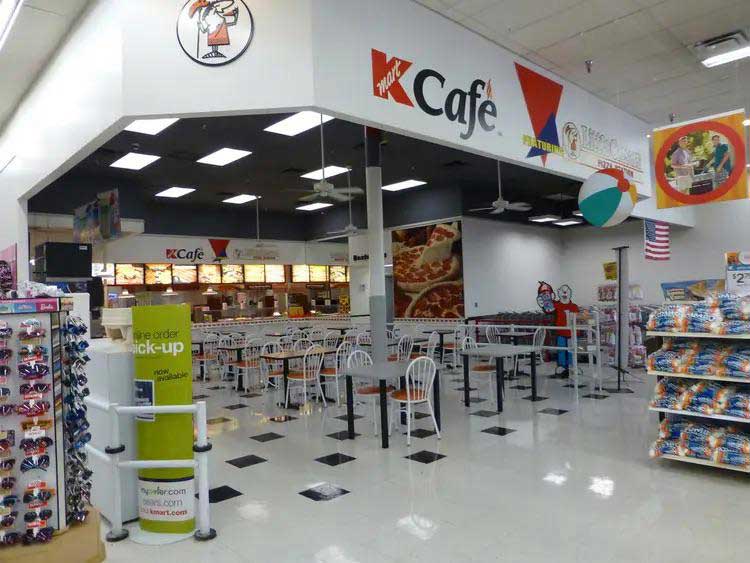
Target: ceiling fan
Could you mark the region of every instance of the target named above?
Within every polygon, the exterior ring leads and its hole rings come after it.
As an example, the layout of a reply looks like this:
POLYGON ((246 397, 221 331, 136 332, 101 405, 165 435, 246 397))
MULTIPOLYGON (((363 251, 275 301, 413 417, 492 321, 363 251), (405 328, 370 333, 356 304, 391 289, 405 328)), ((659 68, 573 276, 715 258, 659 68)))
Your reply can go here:
POLYGON ((471 212, 482 211, 490 211, 490 214, 500 214, 507 210, 521 212, 529 211, 533 208, 531 204, 524 202, 514 202, 512 203, 503 199, 502 194, 501 169, 500 161, 497 161, 498 191, 498 199, 492 202, 490 207, 478 208, 470 209, 471 212))
POLYGON ((323 127, 324 127, 323 115, 321 114, 320 132, 321 150, 321 168, 322 180, 313 184, 313 192, 300 198, 300 202, 309 202, 319 200, 333 200, 338 202, 351 201, 353 195, 365 193, 361 188, 357 187, 337 188, 327 181, 325 175, 325 148, 323 127))
MULTIPOLYGON (((358 232, 358 228, 353 224, 352 213, 352 197, 348 197, 348 212, 349 222, 343 229, 335 231, 330 231, 325 234, 330 235, 352 236, 358 232)), ((350 170, 347 170, 347 183, 349 187, 348 189, 352 189, 351 186, 350 170)))

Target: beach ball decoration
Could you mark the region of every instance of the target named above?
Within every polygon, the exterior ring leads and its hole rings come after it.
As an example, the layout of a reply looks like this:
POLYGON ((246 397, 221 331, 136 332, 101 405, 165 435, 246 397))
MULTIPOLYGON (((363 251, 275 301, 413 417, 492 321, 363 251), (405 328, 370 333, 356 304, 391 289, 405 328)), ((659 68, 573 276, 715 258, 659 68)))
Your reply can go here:
POLYGON ((593 225, 599 227, 611 227, 621 223, 630 216, 637 200, 637 193, 634 184, 627 180, 621 170, 608 168, 599 170, 587 179, 581 187, 578 198, 579 208, 586 220, 593 225))

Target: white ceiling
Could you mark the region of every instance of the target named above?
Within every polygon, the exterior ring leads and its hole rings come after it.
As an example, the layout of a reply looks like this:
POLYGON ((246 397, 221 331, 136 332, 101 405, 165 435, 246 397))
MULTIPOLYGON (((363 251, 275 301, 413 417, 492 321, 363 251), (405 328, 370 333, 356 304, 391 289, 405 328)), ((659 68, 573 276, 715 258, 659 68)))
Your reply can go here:
POLYGON ((696 60, 687 47, 697 42, 742 28, 750 28, 750 0, 415 0, 499 44, 652 124, 668 123, 670 111, 676 113, 678 121, 742 107, 750 108, 750 62, 735 63, 707 70, 696 60), (593 60, 592 73, 587 73, 585 63, 587 59, 593 60))
POLYGON ((0 56, 0 74, 2 87, 0 89, 0 131, 40 72, 51 58, 81 12, 89 0, 25 0, 24 4, 0 56))

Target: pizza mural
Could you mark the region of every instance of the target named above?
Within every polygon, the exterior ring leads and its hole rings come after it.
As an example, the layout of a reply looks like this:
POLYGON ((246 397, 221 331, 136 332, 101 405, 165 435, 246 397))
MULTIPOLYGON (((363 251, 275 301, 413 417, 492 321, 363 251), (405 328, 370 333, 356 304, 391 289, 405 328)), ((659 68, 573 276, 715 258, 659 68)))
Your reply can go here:
POLYGON ((461 232, 460 221, 392 231, 393 240, 394 310, 395 316, 401 318, 462 318, 464 313, 461 232))

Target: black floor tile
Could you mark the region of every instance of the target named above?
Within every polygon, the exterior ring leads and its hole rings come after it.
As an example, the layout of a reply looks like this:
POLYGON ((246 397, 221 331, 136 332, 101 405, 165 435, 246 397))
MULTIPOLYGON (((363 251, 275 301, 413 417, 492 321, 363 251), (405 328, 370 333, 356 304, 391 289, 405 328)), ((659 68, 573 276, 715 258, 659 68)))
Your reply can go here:
POLYGON ((493 434, 499 436, 504 436, 511 433, 515 432, 517 430, 496 426, 482 430, 483 433, 493 434))
POLYGON ((266 462, 267 460, 258 456, 254 455, 247 455, 241 457, 225 461, 229 464, 234 466, 238 468, 244 468, 261 463, 266 462))
POLYGON ((209 387, 206 389, 211 390, 219 390, 224 389, 227 387, 220 385, 215 386, 209 387))
POLYGON ((485 410, 480 410, 469 414, 482 417, 490 417, 498 415, 499 413, 495 411, 485 410))
MULTIPOLYGON (((458 391, 462 392, 466 389, 463 387, 458 387, 460 388, 455 388, 456 391, 458 391)), ((477 390, 477 388, 471 387, 469 387, 469 391, 473 391, 477 390)))
POLYGON ((209 395, 201 394, 197 395, 195 395, 191 398, 194 400, 198 400, 207 398, 211 397, 209 395))
MULTIPOLYGON (((342 415, 334 417, 336 419, 340 420, 347 421, 347 415, 345 414, 343 415, 342 415)), ((354 420, 365 418, 361 415, 354 414, 353 417, 354 420)))
POLYGON ((422 463, 427 464, 434 462, 441 459, 445 458, 447 456, 437 453, 424 450, 404 457, 404 458, 422 463))
POLYGON ((283 438, 284 436, 273 432, 269 432, 251 437, 253 440, 264 443, 278 439, 283 438))
MULTIPOLYGON (((228 486, 220 486, 215 488, 209 489, 209 501, 211 504, 221 502, 244 494, 228 486)), ((198 493, 194 496, 198 499, 198 493)))
MULTIPOLYGON (((436 433, 434 430, 430 430, 419 428, 421 429, 411 429, 411 436, 422 439, 425 438, 436 435, 436 433)), ((406 434, 406 432, 403 433, 406 434)))
POLYGON ((595 399, 599 400, 608 398, 610 396, 609 395, 594 393, 589 393, 591 394, 583 395, 583 398, 588 398, 595 399))
POLYGON ((418 420, 431 417, 429 413, 417 412, 416 412, 414 413, 414 417, 417 421, 418 420))
POLYGON ((524 400, 528 400, 532 402, 536 402, 543 401, 548 399, 548 397, 541 396, 537 396, 536 399, 534 399, 530 396, 526 396, 528 397, 523 397, 524 400))
POLYGON ((248 393, 240 395, 241 398, 249 399, 252 398, 260 397, 263 395, 259 393, 248 393))
POLYGON ((276 416, 269 418, 269 420, 274 422, 281 423, 295 420, 298 418, 293 416, 285 415, 278 415, 280 416, 276 416))
POLYGON ((539 413, 546 414, 554 415, 558 416, 566 413, 570 411, 566 410, 553 408, 546 408, 538 411, 539 413))
POLYGON ((478 397, 471 397, 469 400, 470 403, 481 403, 486 401, 487 399, 482 398, 478 397))
POLYGON ((301 495, 315 501, 328 501, 350 493, 351 492, 335 485, 324 483, 298 493, 301 495))
POLYGON ((354 461, 356 458, 343 454, 339 453, 335 453, 316 459, 315 461, 331 466, 337 466, 349 462, 354 461))
POLYGON ((525 390, 530 390, 531 388, 531 386, 522 384, 520 384, 516 385, 510 386, 510 389, 525 390))
POLYGON ((462 378, 454 378, 449 381, 456 383, 463 383, 464 381, 464 379, 462 378))
MULTIPOLYGON (((349 439, 348 436, 348 431, 344 430, 341 431, 332 433, 333 434, 328 434, 327 437, 333 438, 341 441, 349 439)), ((361 434, 355 432, 355 435, 354 433, 355 438, 361 434)))
MULTIPOLYGON (((575 384, 571 383, 561 386, 563 387, 566 388, 575 388, 575 384)), ((587 385, 585 384, 578 384, 578 389, 587 387, 587 385)))
POLYGON ((207 419, 207 424, 211 425, 218 424, 222 424, 228 422, 230 422, 232 419, 225 417, 213 417, 215 418, 211 418, 207 419))
POLYGON ((239 404, 235 404, 224 406, 223 408, 230 410, 235 410, 244 408, 248 408, 248 405, 237 403, 239 404))

